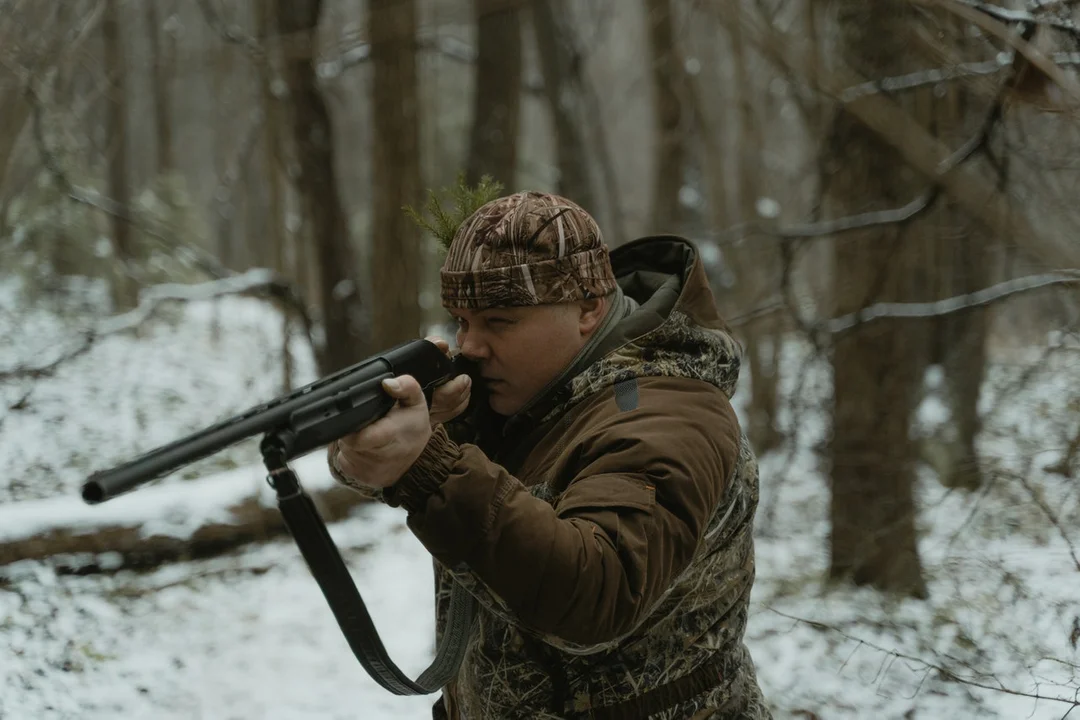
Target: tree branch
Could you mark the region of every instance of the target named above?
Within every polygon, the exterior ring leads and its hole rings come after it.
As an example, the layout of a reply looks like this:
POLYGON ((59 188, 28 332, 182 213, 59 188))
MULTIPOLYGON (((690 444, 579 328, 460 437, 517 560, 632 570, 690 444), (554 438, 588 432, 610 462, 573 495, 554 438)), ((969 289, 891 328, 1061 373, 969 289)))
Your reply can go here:
MULTIPOLYGON (((1037 232, 1022 208, 978 171, 964 164, 949 164, 956 151, 951 151, 886 94, 865 94, 843 105, 843 109, 899 152, 909 165, 943 190, 966 213, 988 231, 1005 242, 1019 245, 1033 258, 1048 266, 1080 266, 1080 247, 1037 232)), ((747 36, 760 47, 768 58, 794 77, 801 77, 801 58, 797 57, 791 39, 748 12, 744 17, 747 36)), ((866 80, 845 65, 838 65, 830 73, 819 78, 803 78, 803 82, 812 83, 815 89, 838 102, 845 89, 863 84, 866 80)), ((909 0, 914 3, 928 3, 936 5, 947 0, 909 0)))
POLYGON ((1070 19, 1045 15, 1037 15, 1027 11, 1010 9, 973 0, 949 0, 950 3, 962 5, 1004 22, 1042 25, 1072 32, 1080 32, 1080 26, 1070 19))
POLYGON ((1025 473, 1020 473, 1016 475, 1019 482, 1028 493, 1031 499, 1056 529, 1067 547, 1071 558, 1077 570, 1080 571, 1080 557, 1078 557, 1076 549, 1061 522, 1054 511, 1050 508, 1042 497, 1031 485, 1025 473))
POLYGON ((962 63, 956 65, 919 71, 899 76, 888 77, 877 80, 872 80, 849 87, 839 93, 840 102, 851 102, 867 94, 899 91, 970 77, 996 74, 1009 67, 1012 61, 1011 53, 1004 53, 994 60, 978 62, 962 63))
POLYGON ((108 318, 82 336, 78 346, 45 365, 33 367, 22 367, 0 372, 0 383, 14 380, 35 379, 52 375, 61 365, 86 353, 96 341, 108 336, 136 329, 151 317, 161 304, 172 301, 190 301, 207 300, 228 295, 239 295, 255 297, 269 297, 281 300, 300 317, 310 342, 312 341, 312 321, 302 304, 293 297, 290 285, 270 270, 264 269, 253 269, 244 273, 200 284, 161 284, 144 289, 140 294, 140 304, 130 311, 108 318))
MULTIPOLYGON (((999 18, 1001 12, 1011 14, 1015 12, 995 7, 971 0, 908 0, 919 5, 928 5, 942 8, 994 35, 1012 47, 1072 97, 1074 102, 1080 103, 1080 82, 1065 72, 1031 42, 1012 31, 999 18)), ((1070 20, 1051 20, 1026 13, 1022 13, 1020 17, 1008 17, 1009 21, 1030 24, 1050 25, 1080 35, 1080 28, 1070 20)))
MULTIPOLYGON (((725 231, 725 235, 743 233, 736 241, 740 241, 748 232, 769 235, 785 240, 805 239, 825 236, 882 225, 906 222, 930 207, 941 189, 935 185, 901 208, 868 212, 810 224, 777 228, 767 228, 758 223, 750 223, 725 231)), ((942 175, 957 168, 988 142, 994 123, 1000 116, 1002 94, 1000 90, 977 131, 970 139, 937 164, 936 173, 942 175)), ((878 85, 878 80, 847 88, 840 95, 853 100, 869 94, 861 89, 878 85)), ((902 77, 922 76, 931 70, 902 77)), ((999 70, 1003 68, 998 62, 992 64, 999 70)), ((721 244, 730 244, 730 239, 721 244)))
MULTIPOLYGON (((845 332, 859 325, 879 319, 905 319, 937 317, 992 303, 1014 295, 1057 285, 1080 284, 1080 270, 1069 270, 1061 272, 1029 276, 1006 281, 972 293, 951 297, 940 301, 920 303, 877 303, 852 313, 819 323, 819 327, 831 335, 845 332)), ((791 310, 789 301, 782 297, 774 297, 759 307, 729 319, 729 324, 736 327, 760 318, 786 309, 791 310)), ((814 337, 814 326, 807 324, 804 329, 810 339, 814 337)))
POLYGON ((1060 272, 1028 276, 1007 281, 978 291, 933 302, 917 303, 877 303, 843 316, 825 322, 826 332, 835 334, 849 330, 861 324, 882 318, 924 318, 940 316, 991 303, 1013 295, 1055 285, 1080 283, 1080 270, 1068 270, 1060 272))

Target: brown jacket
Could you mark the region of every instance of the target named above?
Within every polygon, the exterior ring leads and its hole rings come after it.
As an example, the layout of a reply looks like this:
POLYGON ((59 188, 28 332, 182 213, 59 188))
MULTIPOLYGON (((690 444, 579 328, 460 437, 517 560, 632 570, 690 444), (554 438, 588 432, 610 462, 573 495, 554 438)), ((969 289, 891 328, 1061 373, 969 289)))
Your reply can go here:
POLYGON ((758 497, 756 463, 729 400, 738 378, 739 351, 719 316, 694 246, 678 237, 666 236, 640 239, 611 253, 620 286, 641 305, 610 332, 580 368, 521 415, 499 424, 481 408, 446 429, 440 425, 414 467, 381 498, 408 510, 408 525, 435 558, 439 633, 444 626, 451 583, 462 584, 482 606, 460 672, 435 709, 436 717, 477 719, 593 717, 716 718, 769 718, 743 638, 754 571, 752 528, 758 497))

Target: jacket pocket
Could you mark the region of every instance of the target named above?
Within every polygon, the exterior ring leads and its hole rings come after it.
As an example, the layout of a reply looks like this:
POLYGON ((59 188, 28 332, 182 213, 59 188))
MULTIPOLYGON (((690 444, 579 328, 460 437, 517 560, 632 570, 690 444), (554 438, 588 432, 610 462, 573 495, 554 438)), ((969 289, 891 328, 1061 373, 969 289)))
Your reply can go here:
POLYGON ((570 484, 554 503, 554 508, 559 518, 578 514, 591 509, 600 509, 617 512, 621 509, 651 512, 655 505, 655 487, 643 478, 631 475, 619 474, 603 474, 580 479, 570 484))

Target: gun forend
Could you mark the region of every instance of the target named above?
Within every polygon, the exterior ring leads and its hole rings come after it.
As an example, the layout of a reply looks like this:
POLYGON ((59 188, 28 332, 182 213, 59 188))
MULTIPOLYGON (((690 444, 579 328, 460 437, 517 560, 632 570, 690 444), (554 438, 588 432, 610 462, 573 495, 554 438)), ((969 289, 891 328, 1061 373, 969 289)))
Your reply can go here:
POLYGON ((382 378, 407 374, 416 378, 423 388, 430 404, 432 389, 454 377, 455 365, 436 345, 426 340, 413 340, 324 377, 296 390, 144 454, 116 467, 92 474, 82 486, 82 497, 89 505, 103 502, 218 452, 251 436, 273 432, 290 433, 300 441, 293 444, 286 460, 299 456, 335 439, 360 429, 385 414, 393 403, 381 388, 382 378))

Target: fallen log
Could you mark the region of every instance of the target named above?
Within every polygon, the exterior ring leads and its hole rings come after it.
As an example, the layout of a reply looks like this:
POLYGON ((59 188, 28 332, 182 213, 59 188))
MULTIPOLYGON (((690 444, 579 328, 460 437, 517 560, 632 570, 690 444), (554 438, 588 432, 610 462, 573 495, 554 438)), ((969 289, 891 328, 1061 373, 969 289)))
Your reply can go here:
MULTIPOLYGON (((265 471, 255 465, 191 481, 165 481, 159 485, 144 488, 96 506, 86 505, 78 494, 9 504, 0 507, 0 575, 3 567, 22 561, 48 559, 66 571, 80 574, 125 569, 146 569, 170 562, 198 559, 220 554, 249 543, 263 541, 287 533, 273 492, 265 482, 265 471)), ((327 524, 343 519, 366 499, 358 493, 335 483, 327 471, 324 452, 319 451, 291 463, 327 524)))

